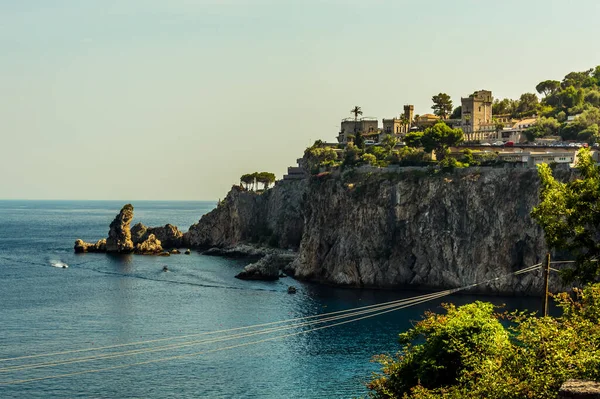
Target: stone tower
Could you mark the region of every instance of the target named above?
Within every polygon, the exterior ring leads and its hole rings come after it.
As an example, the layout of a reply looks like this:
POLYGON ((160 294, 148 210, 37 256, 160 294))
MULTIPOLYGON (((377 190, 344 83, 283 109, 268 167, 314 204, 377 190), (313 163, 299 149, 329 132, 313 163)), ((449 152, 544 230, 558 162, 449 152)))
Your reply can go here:
POLYGON ((476 132, 482 130, 482 125, 488 125, 492 124, 492 105, 493 99, 491 91, 484 90, 480 90, 465 98, 461 98, 462 111, 461 114, 461 125, 468 127, 470 132, 476 132))
POLYGON ((413 121, 414 109, 414 105, 404 105, 404 116, 409 120, 407 121, 411 122, 413 121))

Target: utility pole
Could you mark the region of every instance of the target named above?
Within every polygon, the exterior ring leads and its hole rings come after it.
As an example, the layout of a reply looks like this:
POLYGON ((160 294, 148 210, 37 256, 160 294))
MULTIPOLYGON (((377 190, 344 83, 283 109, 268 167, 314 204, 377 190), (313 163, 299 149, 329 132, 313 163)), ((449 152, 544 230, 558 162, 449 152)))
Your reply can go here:
POLYGON ((546 257, 546 261, 544 267, 544 288, 542 308, 542 313, 545 318, 548 314, 548 306, 549 286, 549 282, 550 260, 550 253, 547 253, 546 257))

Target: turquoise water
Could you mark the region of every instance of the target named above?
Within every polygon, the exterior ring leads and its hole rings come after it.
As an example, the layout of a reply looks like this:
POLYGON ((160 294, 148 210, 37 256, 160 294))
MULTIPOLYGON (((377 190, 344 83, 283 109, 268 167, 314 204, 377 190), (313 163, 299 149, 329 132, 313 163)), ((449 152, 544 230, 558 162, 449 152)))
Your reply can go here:
MULTIPOLYGON (((298 282, 288 278, 273 282, 247 282, 233 278, 246 262, 205 256, 195 252, 190 256, 180 255, 167 258, 146 256, 111 256, 103 254, 74 254, 71 249, 76 238, 93 241, 107 236, 109 224, 124 203, 109 201, 0 201, 0 360, 10 358, 155 340, 159 341, 142 345, 0 362, 0 398, 350 398, 366 394, 364 383, 378 367, 369 361, 374 354, 397 351, 396 337, 426 310, 438 310, 441 302, 465 303, 475 298, 468 296, 446 298, 384 315, 340 326, 258 343, 252 342, 306 330, 300 327, 276 333, 194 345, 190 344, 207 336, 176 338, 181 336, 271 322, 361 306, 418 295, 410 292, 339 289, 298 282), (34 369, 8 369, 28 364, 51 363, 108 353, 120 356, 68 364, 50 364, 34 369), (149 352, 163 346, 178 343, 191 343, 185 347, 149 352), (287 295, 287 287, 292 284, 298 287, 298 294, 287 295), (138 353, 124 355, 124 351, 140 349, 138 353), (2 385, 2 383, 24 381, 18 384, 2 385), (170 272, 161 272, 165 264, 170 272), (178 358, 155 362, 170 357, 178 358)), ((136 220, 152 227, 172 222, 184 230, 215 206, 215 202, 154 202, 134 201, 136 220)), ((537 308, 537 299, 489 297, 484 299, 497 303, 508 302, 512 308, 537 308)))

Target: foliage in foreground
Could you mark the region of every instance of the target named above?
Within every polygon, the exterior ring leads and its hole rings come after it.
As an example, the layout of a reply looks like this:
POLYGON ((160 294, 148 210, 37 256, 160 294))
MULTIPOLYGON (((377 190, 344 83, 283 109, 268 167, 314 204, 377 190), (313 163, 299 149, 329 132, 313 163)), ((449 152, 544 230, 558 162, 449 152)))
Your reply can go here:
POLYGON ((557 295, 555 299, 564 314, 558 318, 533 316, 521 313, 495 314, 492 304, 477 302, 459 307, 444 305, 446 314, 429 313, 409 331, 399 335, 403 349, 394 357, 381 355, 375 359, 382 364, 382 372, 375 375, 368 386, 371 391, 369 397, 378 399, 391 398, 424 399, 435 398, 546 399, 555 398, 562 383, 571 378, 600 380, 600 283, 581 290, 575 289, 573 297, 566 293, 557 295), (502 327, 500 319, 508 319, 509 327, 502 327))
POLYGON ((555 179, 551 168, 546 164, 538 165, 538 173, 541 179, 540 204, 532 210, 532 216, 544 229, 546 242, 550 248, 569 251, 575 258, 576 262, 574 267, 562 272, 567 281, 578 280, 584 283, 599 281, 600 275, 600 167, 596 165, 589 150, 584 148, 578 152, 578 159, 576 168, 580 174, 577 179, 564 183, 555 179))

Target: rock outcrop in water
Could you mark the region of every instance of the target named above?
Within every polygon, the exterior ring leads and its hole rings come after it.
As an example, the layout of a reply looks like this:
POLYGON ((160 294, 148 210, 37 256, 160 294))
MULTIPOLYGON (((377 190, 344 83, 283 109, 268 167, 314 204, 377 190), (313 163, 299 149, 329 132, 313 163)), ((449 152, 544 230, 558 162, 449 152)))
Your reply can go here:
POLYGON ((106 251, 110 253, 129 253, 134 251, 134 244, 131 238, 130 224, 133 219, 134 212, 132 204, 126 204, 121 210, 120 212, 110 225, 108 236, 106 240, 106 251))
POLYGON ((175 248, 181 245, 183 239, 183 235, 176 226, 168 224, 163 227, 147 227, 140 223, 136 224, 131 230, 130 225, 134 215, 134 207, 130 204, 126 204, 112 222, 109 229, 108 238, 100 240, 95 243, 87 243, 80 239, 75 241, 74 249, 75 253, 96 252, 126 253, 147 254, 166 256, 171 253, 163 251, 163 247, 170 248, 175 248))
POLYGON ((154 234, 150 234, 144 241, 137 244, 135 248, 135 253, 140 254, 157 254, 163 252, 163 248, 160 240, 158 240, 154 234))
POLYGON ((150 235, 154 235, 162 244, 162 247, 167 248, 177 248, 182 246, 183 240, 183 234, 175 225, 167 224, 162 227, 148 227, 140 223, 136 223, 131 229, 131 235, 134 246, 147 240, 150 235))
POLYGON ((74 250, 76 253, 95 252, 106 252, 106 239, 102 239, 94 243, 87 243, 80 239, 75 241, 74 250))
POLYGON ((234 277, 244 280, 257 280, 270 281, 279 279, 282 270, 292 263, 296 258, 295 254, 277 253, 272 253, 265 256, 256 262, 248 265, 237 275, 234 277))
MULTIPOLYGON (((530 210, 538 202, 539 182, 535 169, 461 169, 449 174, 430 174, 424 169, 403 169, 395 171, 364 168, 346 173, 302 180, 279 182, 274 188, 260 195, 234 187, 220 206, 206 215, 183 236, 185 241, 195 247, 229 247, 244 243, 264 243, 281 248, 295 248, 299 245, 298 256, 289 269, 297 278, 336 285, 385 288, 404 287, 437 289, 460 287, 505 275, 541 261, 547 250, 541 228, 529 217, 530 210)), ((517 276, 509 276, 475 288, 479 292, 538 295, 542 288, 541 273, 535 272, 517 276)))

